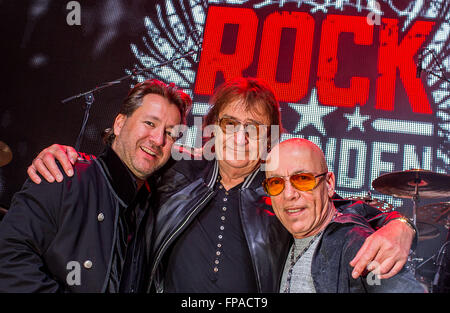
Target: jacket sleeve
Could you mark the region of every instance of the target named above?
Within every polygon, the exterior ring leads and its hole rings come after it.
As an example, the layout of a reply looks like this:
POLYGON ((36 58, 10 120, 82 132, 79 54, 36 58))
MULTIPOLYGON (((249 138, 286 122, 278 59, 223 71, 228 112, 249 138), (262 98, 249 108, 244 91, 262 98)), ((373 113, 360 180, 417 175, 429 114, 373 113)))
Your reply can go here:
POLYGON ((349 264, 357 252, 363 244, 366 238, 373 233, 369 228, 356 226, 347 234, 346 243, 343 250, 343 258, 342 263, 346 268, 346 276, 349 283, 350 292, 369 293, 423 293, 427 291, 415 278, 414 275, 410 269, 410 265, 408 262, 399 273, 392 277, 387 279, 379 279, 377 276, 377 267, 373 272, 363 273, 358 279, 354 279, 351 275, 353 269, 349 264))
POLYGON ((0 292, 56 292, 63 291, 59 283, 52 278, 46 267, 43 256, 55 236, 57 229, 55 209, 59 207, 62 183, 48 183, 44 181, 38 185, 27 179, 21 191, 15 194, 8 212, 0 225, 0 292))
MULTIPOLYGON (((389 212, 383 212, 376 208, 367 204, 361 202, 357 202, 350 205, 341 207, 340 211, 344 213, 356 214, 364 217, 373 229, 377 230, 386 225, 391 221, 398 218, 403 217, 403 215, 398 212, 394 210, 389 212)), ((418 230, 411 222, 411 226, 415 228, 415 236, 411 248, 413 251, 417 247, 418 237, 418 230)))

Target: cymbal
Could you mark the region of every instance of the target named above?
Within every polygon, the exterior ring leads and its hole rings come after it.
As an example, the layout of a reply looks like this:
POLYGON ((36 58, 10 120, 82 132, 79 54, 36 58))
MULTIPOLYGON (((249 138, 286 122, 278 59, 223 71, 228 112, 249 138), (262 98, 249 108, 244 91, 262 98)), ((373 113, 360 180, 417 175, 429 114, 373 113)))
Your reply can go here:
POLYGON ((450 202, 442 202, 436 203, 426 205, 418 208, 417 211, 417 217, 418 221, 431 223, 432 224, 439 224, 447 227, 448 229, 450 226, 450 202))
POLYGON ((4 142, 0 141, 0 167, 7 165, 12 159, 12 152, 11 150, 4 142))
POLYGON ((389 203, 379 199, 366 196, 367 197, 360 197, 352 196, 354 197, 345 198, 350 200, 361 201, 369 205, 378 209, 383 212, 389 212, 395 209, 393 205, 389 203))
POLYGON ((418 170, 408 170, 399 172, 395 172, 382 175, 375 179, 372 183, 373 188, 381 193, 403 198, 413 198, 415 194, 415 188, 418 187, 418 195, 422 198, 431 198, 450 197, 450 175, 432 172, 433 171, 422 170, 418 170))
POLYGON ((440 232, 438 228, 434 225, 429 223, 423 222, 417 222, 416 224, 418 231, 418 236, 419 240, 424 240, 433 239, 439 236, 440 232))

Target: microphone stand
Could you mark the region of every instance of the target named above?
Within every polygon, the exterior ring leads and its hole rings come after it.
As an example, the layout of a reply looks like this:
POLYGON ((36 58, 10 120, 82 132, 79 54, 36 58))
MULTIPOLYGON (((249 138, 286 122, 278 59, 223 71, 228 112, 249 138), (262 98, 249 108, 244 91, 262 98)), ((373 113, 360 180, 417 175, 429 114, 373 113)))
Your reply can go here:
POLYGON ((112 81, 104 83, 92 89, 67 98, 60 101, 64 104, 78 98, 84 97, 85 104, 84 107, 85 110, 81 128, 75 144, 75 149, 79 151, 89 116, 90 110, 95 100, 94 93, 99 92, 99 91, 112 86, 117 85, 133 77, 156 68, 164 66, 169 64, 175 61, 185 58, 194 54, 198 54, 201 49, 196 50, 192 50, 180 56, 161 63, 154 66, 142 69, 134 69, 131 74, 124 76, 112 81))

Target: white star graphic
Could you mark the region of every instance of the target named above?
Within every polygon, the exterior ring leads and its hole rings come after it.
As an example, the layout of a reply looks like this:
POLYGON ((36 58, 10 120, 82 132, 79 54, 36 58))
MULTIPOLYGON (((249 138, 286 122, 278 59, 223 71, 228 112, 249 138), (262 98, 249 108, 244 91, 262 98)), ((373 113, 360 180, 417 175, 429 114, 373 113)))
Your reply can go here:
POLYGON ((354 128, 359 128, 361 132, 365 132, 364 128, 363 123, 369 119, 370 119, 370 115, 360 115, 360 107, 356 105, 354 113, 352 114, 344 114, 344 116, 348 119, 349 123, 347 128, 347 132, 354 128))
POLYGON ((326 131, 323 122, 322 118, 337 109, 336 107, 324 106, 319 105, 318 101, 317 96, 316 88, 312 88, 311 95, 308 103, 306 104, 289 103, 288 105, 292 108, 298 112, 301 118, 295 130, 294 131, 295 133, 299 132, 307 126, 312 125, 324 136, 326 135, 326 131))

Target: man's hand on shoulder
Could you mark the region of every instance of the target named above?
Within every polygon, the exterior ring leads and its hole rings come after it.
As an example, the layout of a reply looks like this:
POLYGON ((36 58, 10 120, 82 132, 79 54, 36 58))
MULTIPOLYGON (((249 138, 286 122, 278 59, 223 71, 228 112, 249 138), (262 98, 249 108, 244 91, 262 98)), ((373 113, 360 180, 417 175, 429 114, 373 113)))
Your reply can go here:
POLYGON ((380 279, 385 279, 389 278, 399 273, 407 261, 409 253, 415 234, 414 230, 403 222, 394 219, 367 238, 355 257, 349 264, 354 267, 352 275, 355 279, 361 275, 365 270, 372 271, 375 266, 379 266, 380 279))
POLYGON ((56 163, 56 160, 58 160, 65 172, 69 177, 73 176, 73 165, 77 161, 78 155, 77 151, 73 147, 56 144, 51 145, 53 146, 48 147, 41 151, 28 168, 27 172, 31 180, 37 184, 41 184, 41 179, 38 173, 39 173, 50 183, 55 181, 60 182, 63 180, 63 176, 56 163))

